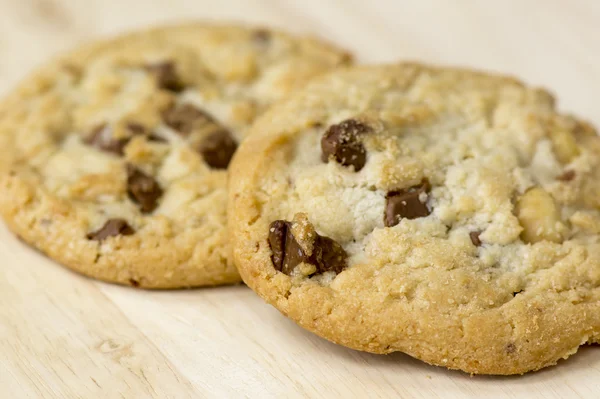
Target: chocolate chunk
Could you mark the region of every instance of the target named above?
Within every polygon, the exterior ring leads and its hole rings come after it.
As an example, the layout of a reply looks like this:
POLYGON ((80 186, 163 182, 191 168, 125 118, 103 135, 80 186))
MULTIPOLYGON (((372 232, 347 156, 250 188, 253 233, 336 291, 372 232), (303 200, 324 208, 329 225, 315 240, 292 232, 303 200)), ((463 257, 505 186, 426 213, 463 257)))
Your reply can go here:
POLYGON ((272 253, 271 259, 276 270, 281 271, 283 270, 284 259, 285 255, 285 249, 287 233, 290 223, 280 220, 272 222, 269 228, 269 233, 268 240, 272 253))
MULTIPOLYGON (((95 147, 103 151, 113 153, 119 155, 124 155, 124 149, 131 139, 133 137, 126 137, 117 139, 112 137, 112 128, 106 124, 101 124, 93 129, 92 133, 84 141, 85 143, 95 147)), ((152 140, 152 137, 158 137, 153 134, 149 133, 143 125, 136 123, 128 123, 126 126, 127 130, 134 136, 142 135, 146 135, 149 140, 152 140)))
POLYGON ((566 170, 565 172, 557 177, 558 180, 566 182, 571 181, 575 178, 576 174, 575 171, 571 170, 566 170))
POLYGON ((126 125, 127 129, 135 136, 136 135, 144 135, 148 134, 145 126, 142 125, 138 123, 131 122, 126 125))
POLYGON ((265 45, 269 43, 272 35, 270 31, 266 29, 258 29, 253 32, 252 37, 254 41, 258 44, 263 45, 265 45))
POLYGON ((223 129, 215 132, 207 136, 202 142, 200 146, 199 151, 202 155, 205 162, 214 169, 226 169, 237 148, 237 144, 229 131, 223 129))
POLYGON ((189 135, 197 126, 209 123, 214 123, 214 118, 209 114, 190 104, 183 104, 179 105, 173 106, 163 112, 163 119, 166 125, 170 127, 185 136, 189 135))
POLYGON ((135 232, 133 228, 123 219, 116 218, 118 219, 110 219, 98 230, 87 235, 87 239, 97 241, 101 241, 109 237, 121 235, 125 236, 134 234, 135 232))
POLYGON ((143 213, 148 213, 153 211, 158 205, 158 199, 162 196, 163 192, 159 184, 150 176, 144 173, 129 163, 127 166, 127 191, 130 199, 140 205, 140 208, 143 213))
POLYGON ((106 124, 102 124, 95 127, 87 138, 83 139, 85 143, 105 152, 113 153, 119 155, 123 155, 124 149, 130 138, 125 138, 117 139, 112 136, 112 128, 106 124))
POLYGON ((167 141, 166 139, 153 133, 150 133, 147 137, 148 141, 160 143, 166 143, 167 141))
POLYGON ((327 162, 332 156, 335 161, 344 166, 354 166, 354 170, 357 172, 363 168, 366 162, 366 151, 359 138, 364 134, 373 131, 368 125, 354 119, 350 119, 335 125, 330 126, 323 136, 321 142, 322 155, 321 157, 323 162, 327 162))
POLYGON ((481 231, 474 231, 469 233, 470 238, 474 246, 478 247, 482 245, 482 243, 480 239, 481 231))
POLYGON ((347 267, 347 254, 340 244, 328 237, 318 235, 314 245, 313 252, 311 257, 309 263, 317 265, 317 273, 323 273, 329 271, 334 271, 337 275, 347 267))
POLYGON ((414 219, 427 216, 431 213, 426 203, 426 199, 420 198, 430 191, 430 186, 428 180, 423 180, 422 184, 405 189, 388 193, 386 197, 386 206, 384 216, 384 223, 386 227, 392 227, 399 223, 401 218, 414 219))
POLYGON ((145 135, 148 141, 159 142, 164 142, 168 141, 154 133, 148 131, 145 126, 137 123, 130 123, 126 125, 128 129, 134 136, 141 135, 145 135))
POLYGON ((178 93, 184 90, 185 86, 177 74, 175 64, 169 61, 146 65, 146 70, 152 74, 155 78, 159 88, 178 93))
POLYGON ((347 255, 344 249, 336 242, 330 238, 318 235, 313 244, 313 252, 311 256, 307 255, 296 240, 292 233, 292 223, 281 220, 277 220, 270 224, 268 241, 272 251, 272 261, 275 269, 285 274, 290 275, 296 266, 301 263, 307 263, 316 266, 316 270, 315 274, 321 274, 328 271, 333 271, 337 274, 344 270, 347 266, 347 255))
POLYGON ((138 282, 136 279, 130 278, 129 281, 130 285, 137 288, 138 287, 140 286, 139 280, 138 282))

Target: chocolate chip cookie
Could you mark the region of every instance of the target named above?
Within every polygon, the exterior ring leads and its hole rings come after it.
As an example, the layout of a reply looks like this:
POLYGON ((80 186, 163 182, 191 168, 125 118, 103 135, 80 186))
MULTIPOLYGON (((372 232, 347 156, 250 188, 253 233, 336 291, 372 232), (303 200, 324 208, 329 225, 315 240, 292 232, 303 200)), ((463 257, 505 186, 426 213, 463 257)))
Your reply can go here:
POLYGON ((553 97, 544 90, 527 87, 515 79, 464 70, 404 64, 339 70, 323 76, 272 109, 257 121, 248 140, 242 144, 231 167, 229 225, 233 235, 234 257, 244 281, 264 299, 306 329, 341 345, 374 353, 403 352, 432 364, 482 374, 515 374, 550 366, 576 352, 580 345, 600 340, 600 141, 591 125, 557 111, 553 97))
POLYGON ((228 234, 226 230, 226 171, 233 155, 253 120, 270 105, 315 75, 351 61, 348 53, 316 40, 296 37, 266 29, 198 23, 148 30, 85 46, 45 66, 24 81, 0 106, 0 143, 3 153, 0 169, 5 171, 0 184, 0 210, 11 229, 29 243, 70 268, 98 279, 148 288, 172 288, 223 284, 241 280, 229 257, 228 234))

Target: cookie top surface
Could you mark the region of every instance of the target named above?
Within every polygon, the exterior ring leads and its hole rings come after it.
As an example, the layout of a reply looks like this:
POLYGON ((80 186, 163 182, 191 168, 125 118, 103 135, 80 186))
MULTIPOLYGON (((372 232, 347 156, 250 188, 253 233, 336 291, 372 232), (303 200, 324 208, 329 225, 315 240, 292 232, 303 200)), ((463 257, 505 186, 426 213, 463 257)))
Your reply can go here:
POLYGON ((600 140, 590 125, 556 111, 552 96, 543 90, 526 87, 515 79, 464 70, 404 64, 393 66, 349 68, 325 75, 265 114, 253 127, 253 132, 239 150, 231 167, 229 222, 233 235, 234 257, 244 281, 270 303, 304 327, 328 339, 353 348, 378 353, 401 351, 431 363, 474 373, 513 374, 541 368, 575 352, 582 343, 597 341, 600 333, 600 195, 600 140))
POLYGON ((232 156, 252 121, 271 104, 301 85, 310 77, 350 61, 348 53, 313 39, 296 37, 266 29, 198 23, 143 31, 85 46, 46 65, 21 83, 0 105, 0 143, 3 149, 2 169, 8 172, 2 179, 0 209, 12 230, 53 258, 81 272, 101 279, 153 288, 165 288, 239 282, 239 276, 228 258, 226 223, 226 170, 232 156))

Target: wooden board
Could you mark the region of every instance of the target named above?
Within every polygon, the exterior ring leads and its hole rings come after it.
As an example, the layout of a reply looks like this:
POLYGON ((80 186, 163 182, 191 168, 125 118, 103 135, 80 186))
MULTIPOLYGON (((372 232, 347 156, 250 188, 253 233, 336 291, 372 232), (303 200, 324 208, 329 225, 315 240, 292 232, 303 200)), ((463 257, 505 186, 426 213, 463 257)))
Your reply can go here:
MULTIPOLYGON (((114 398, 201 398, 386 397, 397 398, 537 398, 600 397, 600 347, 587 347, 558 366, 520 377, 476 377, 429 366, 402 354, 376 356, 341 348, 302 330, 242 286, 189 291, 147 292, 95 282, 67 271, 20 243, 0 224, 0 390, 2 398, 114 398)), ((50 55, 92 38, 150 24, 197 17, 248 21, 319 35, 354 50, 363 63, 412 59, 508 72, 534 84, 550 87, 558 96, 561 108, 600 124, 600 3, 596 0, 429 1, 293 0, 217 0, 0 0, 0 93, 5 93, 15 82, 50 55)))

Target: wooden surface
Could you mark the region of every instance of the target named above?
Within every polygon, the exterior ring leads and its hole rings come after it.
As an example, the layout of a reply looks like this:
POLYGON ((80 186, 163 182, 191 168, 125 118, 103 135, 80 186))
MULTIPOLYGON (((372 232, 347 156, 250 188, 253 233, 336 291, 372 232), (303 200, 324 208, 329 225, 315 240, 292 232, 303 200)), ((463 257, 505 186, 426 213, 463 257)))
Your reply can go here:
MULTIPOLYGON (((600 398, 600 347, 583 347, 577 355, 553 368, 520 377, 475 377, 426 365, 405 355, 375 356, 341 348, 303 331, 266 304, 243 286, 178 292, 147 292, 94 282, 65 270, 19 242, 0 223, 0 397, 5 398, 118 398, 185 398, 189 397, 230 398, 334 397, 449 398, 477 397, 496 398, 600 398)), ((547 86, 557 94, 561 108, 600 124, 600 2, 555 0, 467 1, 259 0, 0 0, 0 93, 6 92, 16 81, 49 56, 83 41, 128 29, 185 18, 217 18, 249 21, 319 35, 352 49, 363 63, 415 59, 501 71, 513 74, 533 84, 547 86)))

